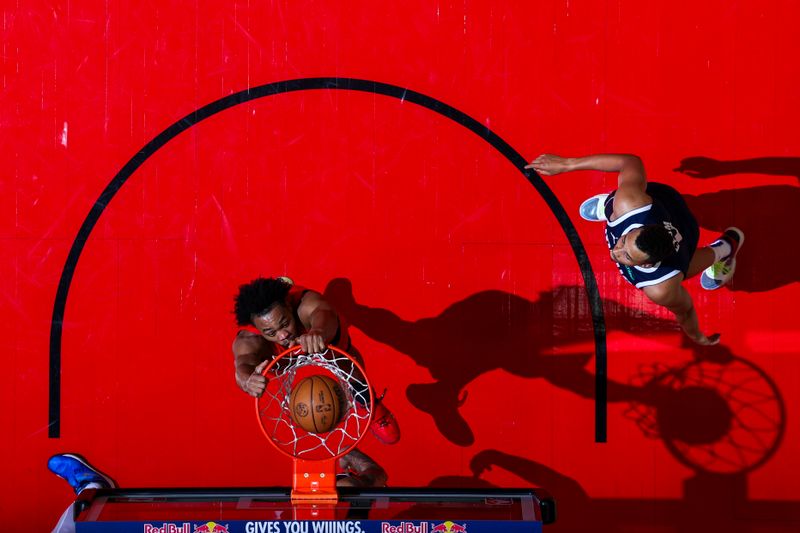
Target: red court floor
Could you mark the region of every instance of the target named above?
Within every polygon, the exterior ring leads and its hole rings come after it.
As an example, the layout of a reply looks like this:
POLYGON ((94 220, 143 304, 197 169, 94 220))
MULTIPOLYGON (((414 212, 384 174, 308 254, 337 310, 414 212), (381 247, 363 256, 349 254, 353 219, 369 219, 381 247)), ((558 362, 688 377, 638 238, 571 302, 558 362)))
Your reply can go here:
POLYGON ((268 445, 256 424, 251 400, 235 386, 230 348, 233 334, 232 297, 240 284, 259 276, 290 275, 296 282, 324 293, 347 319, 371 377, 402 424, 402 441, 389 448, 368 437, 362 448, 386 468, 392 486, 542 486, 559 502, 560 520, 547 531, 795 531, 800 525, 800 331, 795 308, 800 292, 800 253, 794 225, 800 204, 799 4, 791 1, 589 1, 333 2, 250 0, 225 2, 3 2, 0 109, 0 351, 5 369, 0 375, 3 475, 0 516, 6 529, 41 532, 50 529, 73 495, 45 466, 51 453, 80 452, 126 487, 288 485, 292 466, 268 445), (650 178, 680 189, 700 222, 702 244, 731 224, 747 233, 733 286, 709 293, 687 280, 704 330, 723 334, 719 347, 702 350, 686 343, 671 317, 623 281, 608 257, 602 229, 576 215, 584 197, 614 189, 617 176, 589 171, 541 178, 520 168, 542 152, 568 155, 628 151, 642 156, 650 178), (598 403, 596 369, 607 362, 607 401, 598 403))

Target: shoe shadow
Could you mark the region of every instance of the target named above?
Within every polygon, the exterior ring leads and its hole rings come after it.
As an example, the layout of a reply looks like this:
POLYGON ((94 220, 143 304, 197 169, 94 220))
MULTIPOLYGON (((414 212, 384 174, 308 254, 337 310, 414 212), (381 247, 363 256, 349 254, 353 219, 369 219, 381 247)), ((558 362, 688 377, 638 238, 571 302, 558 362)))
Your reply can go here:
MULTIPOLYGON (((763 186, 728 190, 697 195, 684 195, 684 199, 702 227, 720 232, 733 224, 744 231, 746 239, 742 251, 737 257, 737 270, 729 288, 734 291, 761 292, 775 289, 800 280, 800 249, 795 244, 793 239, 780 230, 791 224, 791 218, 800 205, 800 188, 787 185, 767 185, 763 186)), ((680 166, 675 170, 696 178, 704 179, 726 175, 748 173, 796 176, 800 182, 800 158, 785 158, 773 157, 736 161, 719 161, 703 157, 691 157, 682 160, 680 166)))

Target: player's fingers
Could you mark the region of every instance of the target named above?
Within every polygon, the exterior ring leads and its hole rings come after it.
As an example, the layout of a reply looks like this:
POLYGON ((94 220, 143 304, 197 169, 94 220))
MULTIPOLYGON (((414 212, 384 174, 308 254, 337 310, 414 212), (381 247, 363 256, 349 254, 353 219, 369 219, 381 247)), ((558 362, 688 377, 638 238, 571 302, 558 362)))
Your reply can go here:
POLYGON ((261 374, 266 366, 268 365, 269 361, 270 360, 266 360, 257 365, 254 371, 256 373, 261 374))
POLYGON ((298 339, 299 341, 298 343, 303 351, 308 354, 309 353, 311 353, 309 344, 309 340, 307 337, 303 336, 298 339))

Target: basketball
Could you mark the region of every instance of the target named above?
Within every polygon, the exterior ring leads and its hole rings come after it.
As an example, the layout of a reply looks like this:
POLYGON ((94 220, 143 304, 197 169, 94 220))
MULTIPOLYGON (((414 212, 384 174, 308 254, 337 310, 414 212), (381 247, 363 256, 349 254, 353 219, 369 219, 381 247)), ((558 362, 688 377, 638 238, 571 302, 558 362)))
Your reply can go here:
POLYGON ((290 400, 291 417, 297 425, 310 433, 325 433, 334 428, 341 418, 344 396, 341 388, 337 381, 328 376, 314 375, 300 380, 292 389, 290 400))

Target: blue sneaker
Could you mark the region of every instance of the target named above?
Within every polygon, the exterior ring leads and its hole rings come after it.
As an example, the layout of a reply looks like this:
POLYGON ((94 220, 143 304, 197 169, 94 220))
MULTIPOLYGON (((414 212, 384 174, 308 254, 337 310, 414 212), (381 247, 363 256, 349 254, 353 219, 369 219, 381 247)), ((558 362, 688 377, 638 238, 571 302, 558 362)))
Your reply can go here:
POLYGON ((580 206, 579 211, 581 217, 586 220, 595 222, 606 221, 605 210, 605 204, 609 194, 599 194, 585 200, 580 206))
POLYGON ((58 454, 51 457, 48 461, 48 469, 56 475, 66 480, 74 490, 76 494, 80 493, 87 485, 94 483, 99 485, 103 488, 115 488, 116 485, 112 479, 90 466, 84 459, 77 455, 71 454, 58 454))
POLYGON ((727 242, 731 247, 731 253, 727 256, 716 262, 702 272, 700 283, 703 288, 707 290, 716 290, 729 282, 732 278, 735 272, 736 266, 736 256, 744 241, 744 235, 742 231, 734 226, 726 229, 719 239, 727 242))

